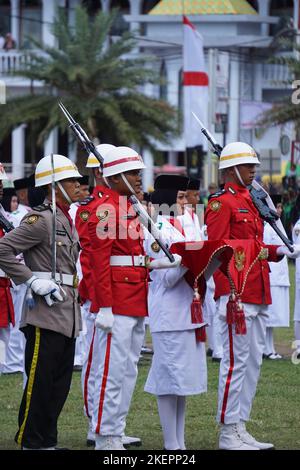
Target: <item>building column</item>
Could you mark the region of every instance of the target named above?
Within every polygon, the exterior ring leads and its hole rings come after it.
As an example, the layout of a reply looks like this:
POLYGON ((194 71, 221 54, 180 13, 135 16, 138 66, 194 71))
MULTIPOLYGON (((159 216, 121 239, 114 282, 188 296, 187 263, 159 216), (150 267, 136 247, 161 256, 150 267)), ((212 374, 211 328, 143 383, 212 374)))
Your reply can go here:
POLYGON ((11 6, 11 24, 10 29, 11 27, 11 33, 13 38, 16 42, 17 48, 21 47, 20 46, 20 0, 10 0, 11 6))
POLYGON ((108 13, 110 10, 110 0, 101 0, 102 11, 108 13))
POLYGON ((68 132, 68 157, 72 162, 76 163, 77 159, 77 141, 74 137, 74 135, 72 131, 70 129, 68 132))
POLYGON ((142 182, 143 190, 147 192, 149 188, 149 187, 153 187, 154 181, 154 161, 153 156, 150 151, 151 150, 145 149, 142 153, 143 160, 145 164, 146 168, 143 170, 142 175, 142 182))
POLYGON ((42 22, 43 20, 42 28, 42 41, 44 45, 51 47, 55 47, 56 43, 56 40, 52 32, 52 24, 54 21, 56 16, 56 12, 58 5, 56 0, 49 1, 43 0, 42 5, 42 22))
MULTIPOLYGON (((142 14, 142 0, 129 0, 130 4, 130 15, 134 15, 134 16, 142 14)), ((139 35, 140 31, 140 22, 136 21, 131 21, 130 24, 130 30, 133 31, 137 32, 139 35)))
POLYGON ((229 121, 228 126, 229 130, 228 141, 229 142, 239 141, 239 133, 240 111, 240 64, 238 60, 232 59, 230 63, 230 76, 229 109, 229 121))
POLYGON ((22 124, 16 128, 12 132, 12 171, 13 179, 17 179, 25 177, 25 165, 24 167, 25 160, 25 134, 26 124, 22 124))
MULTIPOLYGON (((258 12, 260 16, 269 16, 270 12, 270 0, 258 0, 258 12)), ((269 24, 265 23, 261 25, 261 34, 264 36, 268 36, 269 34, 269 24)))
POLYGON ((68 17, 68 21, 70 26, 75 26, 75 12, 76 8, 80 3, 80 1, 78 0, 69 0, 68 17))
POLYGON ((57 153, 58 149, 58 128, 54 128, 50 133, 48 137, 44 143, 44 155, 46 156, 51 154, 52 153, 57 153))

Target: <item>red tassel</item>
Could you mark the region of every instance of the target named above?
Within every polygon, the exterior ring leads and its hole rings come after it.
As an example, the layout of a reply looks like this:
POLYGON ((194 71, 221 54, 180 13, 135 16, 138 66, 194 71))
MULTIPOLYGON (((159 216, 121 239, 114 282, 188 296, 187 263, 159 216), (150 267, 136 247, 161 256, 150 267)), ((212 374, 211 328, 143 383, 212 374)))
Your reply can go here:
POLYGON ((198 327, 195 331, 196 339, 197 342, 206 342, 206 329, 204 325, 203 327, 199 328, 198 327))
POLYGON ((238 300, 236 305, 235 322, 235 330, 236 334, 246 335, 247 331, 245 317, 245 316, 242 304, 238 298, 238 300))
POLYGON ((228 325, 232 325, 233 324, 235 320, 236 308, 236 298, 234 294, 231 294, 227 303, 226 310, 226 320, 228 325))
POLYGON ((202 305, 201 304, 200 295, 199 295, 197 287, 195 287, 194 290, 194 297, 191 306, 191 322, 194 323, 203 323, 202 305))

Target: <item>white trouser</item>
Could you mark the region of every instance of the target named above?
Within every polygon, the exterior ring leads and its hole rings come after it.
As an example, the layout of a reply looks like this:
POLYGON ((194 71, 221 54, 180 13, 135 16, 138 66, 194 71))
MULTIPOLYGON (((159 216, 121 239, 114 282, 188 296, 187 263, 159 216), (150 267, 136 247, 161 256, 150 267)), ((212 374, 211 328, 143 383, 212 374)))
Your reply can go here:
POLYGON ((82 315, 85 320, 86 329, 86 333, 84 337, 84 344, 83 348, 84 352, 81 379, 82 391, 84 402, 84 411, 85 415, 90 419, 92 415, 91 412, 93 404, 93 394, 95 382, 95 375, 97 364, 93 359, 94 355, 94 348, 98 348, 97 347, 94 342, 94 327, 96 316, 96 314, 90 312, 90 308, 91 302, 87 300, 82 307, 82 315))
POLYGON ((6 354, 9 341, 10 333, 10 327, 6 327, 8 328, 0 328, 0 373, 1 375, 5 362, 6 364, 6 354))
POLYGON ((9 342, 6 353, 6 362, 3 368, 3 373, 24 372, 24 360, 25 338, 24 334, 19 330, 19 327, 22 313, 26 299, 27 290, 27 286, 25 284, 21 284, 16 286, 11 290, 13 303, 14 307, 15 317, 15 326, 10 325, 10 337, 9 342))
POLYGON ((267 311, 267 305, 244 304, 244 309, 246 320, 247 333, 245 335, 235 334, 235 325, 228 325, 226 322, 226 307, 228 296, 222 296, 218 302, 218 312, 221 322, 221 330, 223 341, 223 357, 220 365, 219 380, 217 421, 226 424, 232 424, 249 420, 250 414, 259 376, 265 342, 267 311))
POLYGON ((86 317, 89 312, 90 307, 91 303, 90 301, 86 301, 81 307, 82 330, 80 332, 76 340, 74 360, 74 365, 82 366, 88 353, 89 344, 87 340, 87 332, 86 317))
POLYGON ((96 434, 105 435, 122 436, 124 432, 126 419, 135 385, 137 376, 137 365, 139 358, 144 336, 144 317, 132 317, 121 315, 115 315, 115 319, 112 333, 108 334, 95 327, 95 335, 94 344, 98 345, 98 350, 94 349, 94 354, 93 361, 97 362, 92 419, 93 430, 96 434))

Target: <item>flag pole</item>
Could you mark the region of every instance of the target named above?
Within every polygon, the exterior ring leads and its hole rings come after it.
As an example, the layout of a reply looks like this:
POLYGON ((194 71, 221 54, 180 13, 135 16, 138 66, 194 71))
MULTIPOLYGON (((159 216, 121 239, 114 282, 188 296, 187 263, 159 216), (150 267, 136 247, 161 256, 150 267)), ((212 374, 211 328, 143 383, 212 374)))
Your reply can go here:
MULTIPOLYGON (((183 131, 184 151, 184 162, 188 173, 188 162, 186 145, 184 127, 184 114, 185 110, 183 105, 183 131)), ((182 45, 182 71, 183 71, 182 76, 182 80, 183 82, 184 73, 184 48, 182 45)), ((181 0, 182 8, 182 26, 183 24, 183 18, 185 14, 185 0, 181 0)), ((184 34, 183 25, 182 28, 182 34, 183 42, 182 44, 184 45, 184 34)), ((183 91, 183 95, 185 92, 183 83, 182 82, 183 91)), ((184 98, 183 101, 184 103, 184 98)))

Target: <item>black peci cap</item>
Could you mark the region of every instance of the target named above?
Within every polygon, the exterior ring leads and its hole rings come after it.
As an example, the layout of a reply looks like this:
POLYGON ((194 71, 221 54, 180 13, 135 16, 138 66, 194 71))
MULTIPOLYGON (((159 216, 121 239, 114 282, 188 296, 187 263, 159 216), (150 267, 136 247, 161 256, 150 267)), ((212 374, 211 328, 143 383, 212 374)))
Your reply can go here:
POLYGON ((30 178, 28 178, 24 177, 26 178, 21 178, 13 181, 15 189, 17 190, 26 189, 30 187, 31 181, 30 183, 30 178))
POLYGON ((77 179, 81 186, 82 185, 89 185, 89 175, 85 175, 77 179))
POLYGON ((154 189, 165 189, 181 191, 186 191, 189 179, 188 177, 180 175, 168 174, 162 174, 156 177, 154 184, 154 189))
POLYGON ((197 192, 200 188, 200 180, 198 179, 190 178, 188 182, 187 189, 188 190, 197 190, 197 192))

